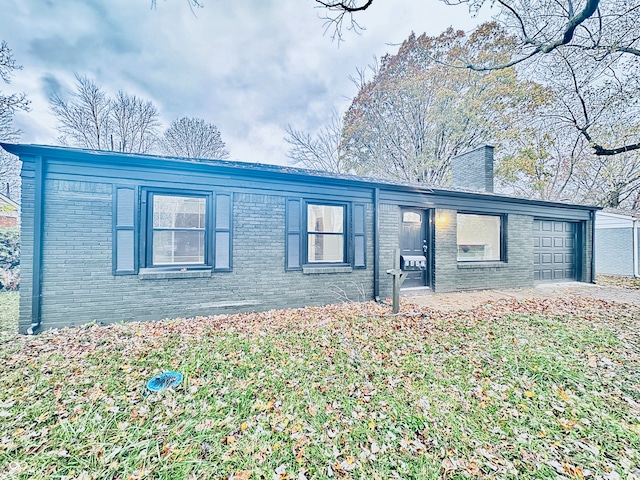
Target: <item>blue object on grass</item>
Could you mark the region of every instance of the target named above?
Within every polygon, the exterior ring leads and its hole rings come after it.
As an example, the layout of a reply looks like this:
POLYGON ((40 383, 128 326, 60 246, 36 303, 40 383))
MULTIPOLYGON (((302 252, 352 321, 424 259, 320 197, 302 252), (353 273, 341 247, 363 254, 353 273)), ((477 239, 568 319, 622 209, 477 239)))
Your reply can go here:
POLYGON ((155 376, 147 383, 147 389, 151 391, 155 392, 172 387, 174 387, 180 384, 184 376, 179 372, 168 371, 170 372, 164 372, 155 376))

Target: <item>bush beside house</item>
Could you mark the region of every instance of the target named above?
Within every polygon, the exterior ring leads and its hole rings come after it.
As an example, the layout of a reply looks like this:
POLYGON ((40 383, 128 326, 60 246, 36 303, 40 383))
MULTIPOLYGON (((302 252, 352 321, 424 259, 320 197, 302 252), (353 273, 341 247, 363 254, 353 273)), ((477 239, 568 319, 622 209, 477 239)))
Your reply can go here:
POLYGON ((20 258, 20 236, 19 229, 14 227, 0 228, 0 291, 13 290, 17 290, 20 282, 19 270, 20 258))

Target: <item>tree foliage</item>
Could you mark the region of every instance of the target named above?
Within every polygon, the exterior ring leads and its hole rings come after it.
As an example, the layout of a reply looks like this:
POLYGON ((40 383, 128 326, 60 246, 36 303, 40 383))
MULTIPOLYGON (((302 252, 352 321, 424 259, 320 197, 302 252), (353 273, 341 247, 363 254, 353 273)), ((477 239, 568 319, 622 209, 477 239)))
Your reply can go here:
MULTIPOLYGON (((538 82, 544 79, 557 85, 561 83, 565 90, 569 115, 566 121, 581 134, 597 156, 613 156, 640 149, 640 132, 636 129, 626 129, 624 134, 612 119, 618 119, 621 113, 630 118, 639 118, 638 101, 640 94, 638 78, 640 61, 640 4, 635 0, 497 0, 491 4, 498 7, 497 20, 515 40, 511 45, 508 56, 502 59, 488 58, 484 60, 463 55, 448 60, 450 66, 478 71, 497 70, 519 65, 528 69, 538 82)), ((335 37, 341 39, 343 29, 359 29, 356 14, 372 7, 374 0, 315 0, 319 8, 324 9, 327 29, 333 29, 335 37)), ((487 0, 443 0, 449 3, 468 3, 471 10, 478 10, 487 0)))
POLYGON ((169 155, 195 159, 225 159, 229 157, 229 153, 226 149, 219 130, 214 124, 206 122, 204 119, 183 117, 172 122, 170 126, 164 133, 161 143, 161 147, 164 153, 169 155))
POLYGON ((0 291, 9 290, 17 290, 19 285, 20 249, 20 233, 17 227, 5 228, 0 228, 0 291))
POLYGON ((76 87, 69 100, 54 93, 50 100, 50 107, 58 122, 57 128, 62 135, 59 139, 62 143, 84 148, 125 152, 149 153, 155 146, 160 125, 159 114, 155 106, 150 102, 120 91, 112 98, 89 78, 76 74, 76 87))
POLYGON ((462 55, 481 60, 488 57, 504 57, 512 42, 496 24, 485 24, 471 35, 449 29, 437 37, 411 35, 402 45, 397 54, 384 56, 372 80, 365 82, 346 113, 343 134, 343 146, 348 163, 357 173, 391 177, 407 181, 415 181, 438 185, 447 184, 451 158, 478 144, 501 136, 506 125, 513 123, 513 118, 545 101, 545 92, 534 83, 520 80, 512 68, 480 73, 446 68, 445 64, 462 55))

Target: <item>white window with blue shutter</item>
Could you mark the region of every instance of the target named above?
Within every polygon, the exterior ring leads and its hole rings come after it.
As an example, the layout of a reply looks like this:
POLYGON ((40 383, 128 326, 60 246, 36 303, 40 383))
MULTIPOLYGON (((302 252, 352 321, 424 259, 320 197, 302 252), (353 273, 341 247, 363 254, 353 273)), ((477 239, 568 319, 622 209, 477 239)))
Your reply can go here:
POLYGON ((113 255, 113 275, 125 275, 136 274, 138 269, 136 235, 136 209, 137 201, 135 188, 131 187, 115 186, 113 196, 114 201, 113 218, 113 247, 112 251, 113 255))
POLYGON ((232 271, 232 194, 202 191, 152 188, 141 188, 138 201, 137 189, 117 186, 114 190, 114 228, 113 271, 115 275, 171 271, 181 272, 199 270, 232 271))
POLYGON ((330 201, 290 198, 286 200, 285 270, 296 270, 321 269, 327 266, 366 268, 366 208, 364 204, 336 203, 330 201))
POLYGON ((302 270, 301 257, 301 229, 302 225, 301 218, 301 208, 302 203, 301 199, 287 199, 286 204, 286 236, 285 243, 286 247, 285 266, 285 270, 302 270))
POLYGON ((230 194, 215 194, 215 201, 216 205, 215 210, 215 254, 214 271, 231 271, 232 267, 232 203, 230 194))
POLYGON ((366 209, 364 204, 353 204, 353 221, 354 255, 353 264, 354 268, 366 268, 366 209))

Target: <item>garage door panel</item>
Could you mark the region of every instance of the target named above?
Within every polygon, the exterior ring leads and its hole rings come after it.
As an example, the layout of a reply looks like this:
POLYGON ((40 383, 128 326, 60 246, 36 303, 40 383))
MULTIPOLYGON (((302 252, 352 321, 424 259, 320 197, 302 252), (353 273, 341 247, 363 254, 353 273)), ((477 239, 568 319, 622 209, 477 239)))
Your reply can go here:
POLYGON ((576 279, 575 260, 576 262, 575 247, 576 223, 572 222, 541 220, 534 220, 534 281, 538 282, 563 281, 572 281, 576 279))

